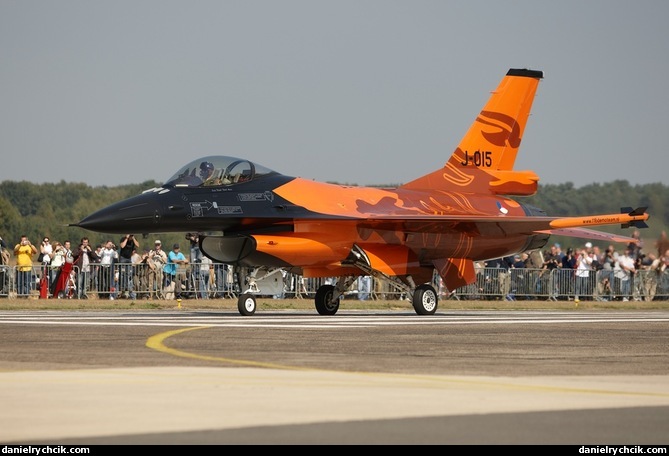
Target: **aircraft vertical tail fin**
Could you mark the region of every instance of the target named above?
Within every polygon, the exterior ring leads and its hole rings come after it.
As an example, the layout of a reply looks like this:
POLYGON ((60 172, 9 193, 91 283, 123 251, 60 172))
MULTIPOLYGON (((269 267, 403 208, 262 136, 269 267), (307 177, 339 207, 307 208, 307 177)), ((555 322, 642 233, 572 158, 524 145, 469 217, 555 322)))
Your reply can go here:
POLYGON ((487 192, 495 194, 518 195, 531 195, 536 192, 539 178, 533 171, 513 171, 514 165, 539 82, 543 77, 543 72, 529 69, 510 69, 497 87, 444 167, 434 172, 403 185, 402 188, 413 189, 435 189, 454 190, 466 192, 487 192))

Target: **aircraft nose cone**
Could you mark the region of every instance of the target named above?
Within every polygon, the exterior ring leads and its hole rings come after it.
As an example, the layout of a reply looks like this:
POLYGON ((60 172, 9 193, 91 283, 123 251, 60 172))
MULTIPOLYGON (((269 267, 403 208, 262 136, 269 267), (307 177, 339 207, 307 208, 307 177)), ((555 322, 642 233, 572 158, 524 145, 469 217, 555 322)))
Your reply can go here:
POLYGON ((149 232, 156 228, 161 216, 158 206, 151 194, 143 194, 119 202, 97 211, 81 220, 76 226, 92 231, 104 233, 142 233, 149 232))

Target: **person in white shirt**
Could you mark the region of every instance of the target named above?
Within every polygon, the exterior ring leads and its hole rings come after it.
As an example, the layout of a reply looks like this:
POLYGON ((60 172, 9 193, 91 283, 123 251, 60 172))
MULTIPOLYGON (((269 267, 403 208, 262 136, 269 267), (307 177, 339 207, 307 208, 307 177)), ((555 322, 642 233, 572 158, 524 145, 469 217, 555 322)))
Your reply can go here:
POLYGON ((55 240, 52 247, 52 251, 49 255, 50 259, 48 263, 50 267, 49 278, 49 285, 52 293, 53 293, 54 285, 58 275, 59 270, 65 262, 65 250, 61 243, 55 240))
POLYGON ((115 262, 118 260, 118 254, 112 241, 108 240, 103 248, 100 252, 99 285, 99 294, 101 298, 108 297, 113 300, 113 294, 110 293, 115 280, 114 267, 115 262))
POLYGON ((40 252, 42 256, 42 260, 41 262, 43 266, 49 266, 51 259, 51 255, 53 252, 53 247, 48 237, 44 237, 42 242, 40 246, 40 252))
POLYGON ((618 255, 614 268, 614 276, 619 284, 619 289, 624 301, 629 301, 629 297, 631 292, 632 279, 635 269, 634 260, 630 255, 630 249, 626 248, 623 254, 618 255))
POLYGON ((592 268, 592 264, 594 259, 594 254, 588 248, 581 250, 577 258, 577 266, 575 272, 576 280, 574 301, 578 302, 581 298, 592 295, 590 283, 590 272, 592 268))
POLYGON ((203 254, 199 266, 199 297, 202 299, 208 299, 209 286, 214 269, 212 260, 203 254))

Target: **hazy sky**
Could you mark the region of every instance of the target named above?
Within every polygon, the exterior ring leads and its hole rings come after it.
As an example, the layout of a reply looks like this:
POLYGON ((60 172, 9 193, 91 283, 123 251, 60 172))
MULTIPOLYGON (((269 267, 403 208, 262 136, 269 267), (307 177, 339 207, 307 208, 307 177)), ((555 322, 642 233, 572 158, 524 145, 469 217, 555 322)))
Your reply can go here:
POLYGON ((544 71, 515 167, 537 171, 542 183, 572 182, 577 186, 626 178, 632 184, 667 182, 669 155, 663 138, 669 128, 669 1, 570 0, 566 1, 320 0, 69 1, 0 0, 0 181, 69 182, 114 186, 153 179, 163 182, 183 164, 204 155, 243 156, 280 173, 323 181, 357 184, 393 184, 405 182, 442 167, 508 68, 530 68, 544 71))

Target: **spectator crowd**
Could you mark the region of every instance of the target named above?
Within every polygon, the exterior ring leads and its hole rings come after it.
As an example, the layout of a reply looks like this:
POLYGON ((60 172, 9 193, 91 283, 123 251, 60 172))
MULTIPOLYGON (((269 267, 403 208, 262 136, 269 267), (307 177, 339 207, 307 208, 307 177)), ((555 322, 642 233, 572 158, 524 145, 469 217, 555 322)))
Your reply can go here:
MULTIPOLYGON (((0 237, 0 297, 78 298, 85 299, 92 296, 105 299, 160 299, 234 297, 243 287, 243 279, 232 266, 214 263, 200 251, 198 233, 187 233, 187 253, 182 252, 180 243, 174 243, 166 251, 159 239, 155 239, 150 248, 142 246, 139 239, 131 234, 123 235, 116 244, 112 238, 93 246, 88 237, 82 237, 74 248, 69 240, 56 241, 44 236, 37 246, 25 235, 13 247, 0 237)), ((436 274, 434 281, 442 297, 458 297, 462 299, 501 299, 510 301, 520 299, 573 300, 592 300, 651 301, 657 299, 669 299, 669 240, 664 230, 653 246, 647 248, 636 229, 630 243, 617 250, 613 243, 603 248, 588 242, 577 248, 569 247, 564 252, 558 242, 543 251, 524 252, 517 255, 476 263, 477 283, 455 290, 445 290, 436 274)), ((356 282, 358 299, 385 297, 393 293, 371 277, 362 275, 356 282)), ((287 289, 310 291, 303 280, 284 273, 287 289)))
POLYGON ((138 239, 132 234, 123 235, 116 245, 112 239, 93 246, 88 237, 83 237, 73 250, 70 240, 53 241, 46 235, 37 246, 25 234, 13 248, 0 237, 0 249, 2 253, 0 264, 0 298, 14 294, 19 298, 27 298, 37 295, 41 298, 71 298, 86 299, 94 292, 97 298, 117 299, 122 298, 132 299, 179 298, 187 291, 202 299, 207 299, 216 285, 224 292, 229 281, 227 275, 229 268, 224 265, 216 265, 200 252, 197 236, 189 233, 186 237, 189 242, 189 259, 182 253, 179 243, 174 243, 168 251, 163 250, 162 242, 156 238, 151 248, 142 248, 138 239))

